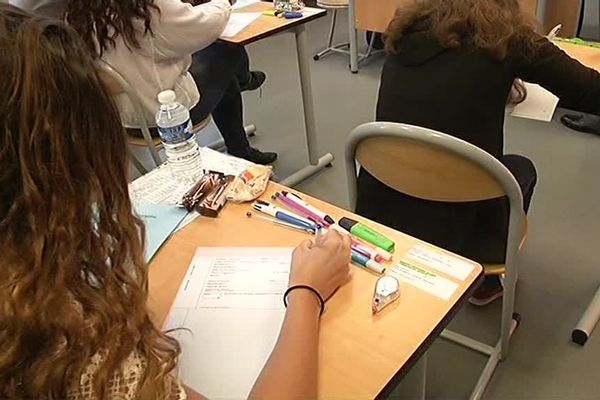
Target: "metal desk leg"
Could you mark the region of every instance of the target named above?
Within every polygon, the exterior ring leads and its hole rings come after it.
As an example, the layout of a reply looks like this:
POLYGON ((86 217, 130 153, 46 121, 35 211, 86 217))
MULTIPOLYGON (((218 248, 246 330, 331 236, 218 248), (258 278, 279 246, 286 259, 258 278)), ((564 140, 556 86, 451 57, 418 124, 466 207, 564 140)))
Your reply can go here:
POLYGON ((308 152, 310 164, 284 179, 281 183, 287 186, 293 186, 306 179, 314 175, 329 165, 335 159, 331 153, 325 154, 319 158, 316 152, 317 137, 311 81, 310 68, 310 61, 311 57, 308 49, 307 40, 307 34, 304 25, 300 25, 295 28, 295 33, 302 97, 308 152))
POLYGON ((358 73, 358 53, 357 36, 357 32, 355 24, 355 0, 349 0, 348 15, 349 44, 350 58, 350 69, 352 73, 358 73))
POLYGON ((572 341, 583 346, 586 342, 594 329, 600 318, 600 287, 599 287, 594 297, 576 326, 572 333, 572 341))

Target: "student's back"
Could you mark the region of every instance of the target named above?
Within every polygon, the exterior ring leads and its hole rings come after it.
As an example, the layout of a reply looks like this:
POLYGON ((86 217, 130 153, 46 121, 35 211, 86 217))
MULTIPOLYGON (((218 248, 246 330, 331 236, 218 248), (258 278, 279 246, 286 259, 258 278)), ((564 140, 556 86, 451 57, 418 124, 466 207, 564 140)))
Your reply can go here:
MULTIPOLYGON (((558 95, 564 103, 581 110, 600 114, 600 74, 573 60, 552 43, 534 32, 534 23, 520 12, 517 0, 421 0, 399 8, 385 35, 388 54, 383 70, 377 108, 376 120, 406 123, 429 128, 463 139, 485 150, 500 160, 514 175, 521 187, 524 199, 524 210, 527 211, 537 179, 533 163, 525 157, 504 154, 504 111, 514 80, 518 78, 540 84, 558 95)), ((507 217, 507 203, 502 199, 473 203, 439 203, 412 197, 389 188, 363 169, 359 175, 357 210, 360 214, 480 262, 502 263, 504 259, 507 217)))
POLYGON ((383 69, 376 115, 378 121, 401 122, 426 127, 456 136, 472 143, 497 156, 502 154, 503 140, 504 108, 514 77, 514 73, 508 64, 494 59, 482 50, 468 44, 454 49, 445 49, 433 35, 427 24, 422 23, 412 27, 401 40, 402 52, 388 56, 383 69))

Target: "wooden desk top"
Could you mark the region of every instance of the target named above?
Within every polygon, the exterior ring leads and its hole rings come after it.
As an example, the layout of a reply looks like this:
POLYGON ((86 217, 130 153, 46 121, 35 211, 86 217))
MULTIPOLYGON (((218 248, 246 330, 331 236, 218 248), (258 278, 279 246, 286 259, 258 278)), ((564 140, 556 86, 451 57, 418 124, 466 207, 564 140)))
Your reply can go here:
MULTIPOLYGON (((288 19, 278 17, 262 15, 235 36, 221 39, 221 40, 242 45, 246 45, 264 38, 286 30, 324 16, 327 10, 315 8, 305 7, 302 18, 288 19)), ((260 12, 273 10, 273 3, 261 1, 233 11, 237 13, 248 12, 260 12)))
POLYGON ((564 50, 568 54, 572 57, 576 59, 583 64, 600 72, 600 48, 597 48, 584 45, 581 45, 563 42, 556 42, 558 46, 564 50))
MULTIPOLYGON (((471 261, 475 268, 463 282, 420 264, 412 262, 460 284, 448 302, 405 283, 401 285, 401 298, 375 318, 371 314, 371 300, 377 276, 358 267, 352 267, 352 280, 340 289, 327 303, 327 311, 323 316, 320 341, 319 398, 375 398, 391 380, 395 381, 404 374, 428 347, 454 315, 482 277, 482 267, 471 261)), ((162 326, 197 247, 204 246, 273 246, 294 247, 309 235, 269 224, 257 219, 248 219, 245 215, 249 208, 248 204, 228 204, 217 219, 200 218, 174 235, 156 255, 149 267, 149 307, 158 326, 162 326)), ((399 261, 410 247, 421 241, 372 222, 367 223, 396 241, 395 262, 399 261)), ((313 204, 337 219, 343 216, 353 216, 351 213, 310 197, 304 196, 313 204)), ((270 195, 285 188, 271 182, 263 199, 268 200, 270 195)), ((355 215, 356 220, 365 220, 355 215)))
MULTIPOLYGON (((372 0, 355 0, 355 20, 357 29, 379 32, 384 32, 395 13, 398 6, 406 4, 412 0, 379 0, 375 2, 372 0)), ((537 9, 538 0, 519 0, 522 9, 527 13, 535 14, 537 9)))

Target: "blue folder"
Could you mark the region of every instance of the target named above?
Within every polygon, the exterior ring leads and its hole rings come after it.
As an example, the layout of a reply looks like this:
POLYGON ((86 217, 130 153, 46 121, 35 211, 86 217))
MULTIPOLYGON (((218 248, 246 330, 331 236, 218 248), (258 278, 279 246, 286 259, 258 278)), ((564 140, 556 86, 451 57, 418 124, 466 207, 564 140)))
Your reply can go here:
POLYGON ((180 223, 187 214, 187 210, 185 208, 172 205, 152 204, 137 204, 134 206, 136 214, 144 221, 146 228, 146 240, 145 258, 148 263, 158 250, 180 223))

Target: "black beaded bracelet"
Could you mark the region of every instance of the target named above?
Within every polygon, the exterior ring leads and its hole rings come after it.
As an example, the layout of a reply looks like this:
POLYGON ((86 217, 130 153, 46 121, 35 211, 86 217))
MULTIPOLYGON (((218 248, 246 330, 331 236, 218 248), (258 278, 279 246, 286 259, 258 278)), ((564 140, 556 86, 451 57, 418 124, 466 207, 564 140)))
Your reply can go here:
POLYGON ((319 316, 320 315, 322 315, 324 311, 325 305, 325 303, 322 297, 319 292, 315 289, 307 285, 296 285, 289 287, 284 294, 283 299, 285 307, 287 308, 288 304, 287 300, 287 296, 294 290, 299 289, 306 289, 310 291, 315 294, 318 299, 320 303, 320 307, 321 307, 319 316))

